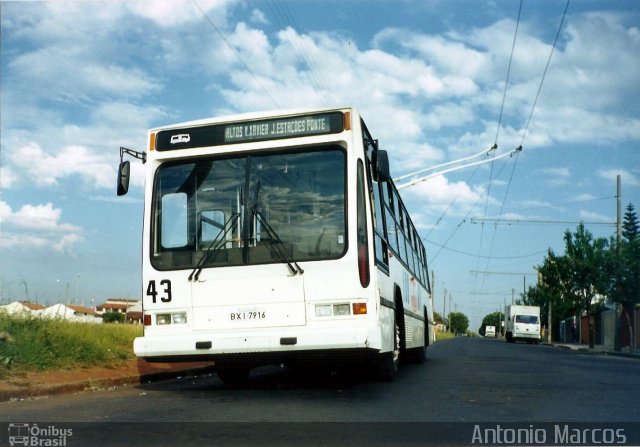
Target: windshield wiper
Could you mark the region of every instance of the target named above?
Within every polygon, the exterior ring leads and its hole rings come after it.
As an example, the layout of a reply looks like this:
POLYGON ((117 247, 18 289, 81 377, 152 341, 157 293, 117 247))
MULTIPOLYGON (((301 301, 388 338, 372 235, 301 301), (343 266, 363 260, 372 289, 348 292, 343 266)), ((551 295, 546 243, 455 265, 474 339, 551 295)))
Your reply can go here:
MULTIPOLYGON (((292 275, 303 274, 304 270, 299 265, 292 256, 289 255, 284 247, 284 243, 280 238, 277 233, 268 223, 262 214, 258 210, 259 193, 261 185, 261 181, 258 181, 252 204, 250 209, 251 213, 251 217, 255 216, 257 221, 259 222, 266 231, 270 239, 269 248, 270 252, 278 257, 286 263, 292 275)), ((249 245, 247 239, 246 248, 249 245)))
POLYGON ((284 247, 284 243, 273 228, 268 223, 262 214, 254 208, 253 213, 258 221, 266 231, 270 239, 270 244, 269 246, 270 250, 286 263, 289 269, 293 275, 299 274, 303 274, 304 270, 299 265, 291 255, 289 255, 284 247))
POLYGON ((192 271, 188 278, 189 281, 197 281, 204 267, 213 255, 224 246, 227 241, 226 236, 233 227, 235 223, 241 215, 240 213, 233 213, 224 223, 223 227, 216 237, 206 249, 207 253, 200 259, 192 271))

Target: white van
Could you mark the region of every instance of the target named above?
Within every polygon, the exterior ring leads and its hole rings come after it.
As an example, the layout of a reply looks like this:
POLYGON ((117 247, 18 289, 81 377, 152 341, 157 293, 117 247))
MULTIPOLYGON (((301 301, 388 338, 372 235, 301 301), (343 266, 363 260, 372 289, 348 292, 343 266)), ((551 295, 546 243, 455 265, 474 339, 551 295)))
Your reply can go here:
POLYGON ((495 338, 496 334, 495 326, 486 326, 485 329, 485 335, 483 336, 488 337, 495 338))
POLYGON ((505 337, 507 342, 513 342, 518 340, 522 340, 531 343, 538 343, 541 337, 540 314, 540 306, 508 305, 505 309, 505 315, 506 319, 505 326, 505 337))

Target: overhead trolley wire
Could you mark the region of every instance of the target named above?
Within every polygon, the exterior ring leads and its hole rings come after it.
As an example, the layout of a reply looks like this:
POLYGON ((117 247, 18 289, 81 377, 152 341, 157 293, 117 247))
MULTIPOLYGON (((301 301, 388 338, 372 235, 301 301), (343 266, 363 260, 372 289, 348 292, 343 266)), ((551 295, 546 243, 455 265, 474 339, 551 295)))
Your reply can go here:
MULTIPOLYGON (((520 21, 523 0, 520 0, 518 14, 516 24, 507 70, 505 82, 497 127, 494 145, 497 146, 506 97, 510 74, 520 21)), ((491 163, 491 169, 483 217, 486 216, 493 178, 493 163, 491 163)), ((480 256, 482 252, 484 236, 484 225, 481 225, 481 231, 478 252, 478 256, 476 268, 477 268, 480 261, 480 256)), ((492 252, 495 238, 495 226, 492 238, 490 253, 492 252)), ((487 265, 489 264, 490 256, 487 260, 487 265)), ((516 156, 516 161, 519 154, 519 150, 516 156)))
POLYGON ((196 0, 192 0, 192 2, 199 10, 202 14, 206 20, 211 26, 220 36, 224 42, 232 51, 236 57, 241 63, 246 71, 250 74, 261 89, 266 95, 274 104, 276 108, 281 109, 280 105, 278 103, 268 90, 264 86, 256 75, 247 64, 235 48, 227 39, 222 31, 217 27, 213 21, 202 8, 196 0))
MULTIPOLYGON (((552 57, 560 35, 566 15, 569 6, 570 0, 567 0, 559 26, 555 37, 554 42, 545 66, 537 92, 523 133, 520 148, 522 147, 540 94, 550 63, 552 57)), ((498 216, 498 221, 501 219, 504 208, 510 189, 517 164, 519 152, 517 152, 515 161, 513 165, 511 174, 507 185, 498 216)), ((491 255, 494 245, 497 228, 497 223, 494 224, 494 228, 489 255, 491 255)), ((522 4, 522 0, 520 1, 520 9, 518 15, 518 23, 519 22, 522 4)), ((511 59, 512 58, 516 39, 515 34, 514 37, 511 59)), ((487 261, 487 268, 490 261, 490 257, 487 261)), ((516 25, 516 36, 517 34, 518 25, 516 25)), ((484 222, 480 228, 484 229, 484 222)), ((507 74, 508 79, 510 67, 507 74)), ((509 68, 511 64, 511 60, 510 58, 509 68)), ((506 91, 506 83, 505 85, 505 93, 506 91)))
MULTIPOLYGON (((513 256, 479 256, 483 258, 500 259, 509 260, 529 258, 532 257, 547 253, 545 249, 544 251, 535 252, 530 254, 513 256)), ((456 253, 468 256, 474 257, 478 256, 476 254, 463 251, 444 246, 429 239, 425 238, 425 242, 429 243, 446 250, 456 253)), ((473 218, 472 221, 473 224, 473 218)))
POLYGON ((522 136, 521 145, 523 144, 538 100, 542 87, 544 81, 556 46, 563 26, 566 14, 569 6, 570 0, 567 0, 560 24, 551 50, 537 91, 531 111, 526 124, 525 129, 522 136))
POLYGON ((499 116, 497 129, 495 139, 495 145, 497 145, 500 130, 506 96, 510 75, 511 66, 513 58, 516 40, 518 32, 520 19, 521 15, 522 5, 522 0, 521 0, 519 5, 519 9, 516 23, 516 27, 512 44, 511 52, 508 64, 506 77, 501 106, 499 116))
MULTIPOLYGON (((313 58, 307 50, 303 37, 300 36, 299 42, 291 42, 296 45, 309 70, 307 76, 311 82, 317 86, 328 106, 336 103, 336 101, 332 94, 330 89, 324 79, 320 74, 317 66, 313 58)), ((272 12, 281 18, 283 26, 290 26, 295 30, 301 30, 301 29, 287 5, 279 0, 272 0, 267 3, 272 12)))

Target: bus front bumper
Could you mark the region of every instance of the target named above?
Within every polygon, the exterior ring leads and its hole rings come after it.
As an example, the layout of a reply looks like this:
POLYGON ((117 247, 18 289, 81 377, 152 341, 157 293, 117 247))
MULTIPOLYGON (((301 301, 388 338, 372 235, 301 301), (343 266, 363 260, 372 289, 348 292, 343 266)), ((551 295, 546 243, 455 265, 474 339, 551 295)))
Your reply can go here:
POLYGON ((134 340, 134 354, 150 362, 175 362, 213 360, 253 359, 262 362, 284 361, 288 359, 309 356, 316 356, 323 353, 333 358, 344 354, 349 357, 359 352, 365 353, 378 352, 380 345, 380 336, 369 332, 366 327, 350 327, 315 329, 306 328, 302 330, 293 327, 276 330, 253 330, 249 333, 232 333, 173 334, 139 337, 134 340))

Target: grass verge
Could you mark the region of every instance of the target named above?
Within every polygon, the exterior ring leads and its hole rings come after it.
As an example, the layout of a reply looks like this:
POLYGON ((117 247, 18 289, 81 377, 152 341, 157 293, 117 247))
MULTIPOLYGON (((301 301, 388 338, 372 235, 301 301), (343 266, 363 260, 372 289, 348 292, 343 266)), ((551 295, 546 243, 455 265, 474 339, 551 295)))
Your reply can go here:
POLYGON ((444 332, 440 331, 436 333, 436 341, 440 341, 449 339, 454 338, 455 338, 455 334, 452 333, 447 331, 448 332, 444 332))
POLYGON ((142 335, 141 325, 80 323, 57 319, 48 319, 35 316, 17 317, 0 312, 0 333, 8 334, 4 341, 0 341, 0 378, 13 374, 33 371, 56 370, 83 367, 101 366, 106 367, 115 366, 133 357, 132 344, 135 337, 142 335))

